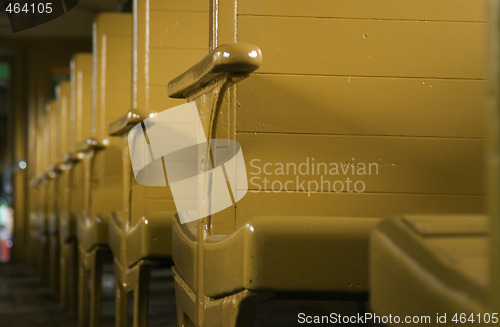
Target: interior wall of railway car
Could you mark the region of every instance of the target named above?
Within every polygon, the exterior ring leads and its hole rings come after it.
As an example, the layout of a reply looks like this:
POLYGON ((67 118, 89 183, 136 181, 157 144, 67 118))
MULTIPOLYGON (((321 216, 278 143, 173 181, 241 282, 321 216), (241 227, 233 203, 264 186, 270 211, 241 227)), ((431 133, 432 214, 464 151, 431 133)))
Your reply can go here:
MULTIPOLYGON (((67 39, 61 38, 55 39, 48 38, 44 39, 24 39, 20 40, 8 39, 2 40, 2 48, 8 49, 6 58, 12 61, 12 114, 14 126, 14 134, 12 147, 13 155, 9 162, 34 162, 36 142, 36 121, 45 104, 54 94, 53 86, 51 82, 51 74, 57 73, 57 69, 68 66, 71 55, 77 51, 91 50, 91 39, 67 39)), ((14 192, 14 236, 13 259, 26 259, 26 245, 28 229, 27 217, 31 200, 27 191, 27 182, 36 176, 35 165, 27 165, 25 169, 17 169, 13 175, 14 192)))

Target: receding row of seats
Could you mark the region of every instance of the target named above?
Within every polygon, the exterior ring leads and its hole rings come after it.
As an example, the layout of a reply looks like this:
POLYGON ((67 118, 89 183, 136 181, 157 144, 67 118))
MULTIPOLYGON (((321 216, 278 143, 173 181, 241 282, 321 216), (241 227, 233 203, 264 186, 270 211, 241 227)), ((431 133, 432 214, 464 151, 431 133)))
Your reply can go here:
POLYGON ((69 311, 78 316, 79 326, 100 326, 101 320, 104 261, 113 260, 116 326, 147 326, 151 271, 157 267, 171 267, 174 278, 178 326, 253 326, 252 310, 261 298, 370 300, 375 313, 409 315, 435 312, 486 312, 489 308, 484 160, 486 140, 483 104, 486 68, 484 57, 486 39, 485 8, 483 1, 422 1, 411 11, 407 2, 377 1, 376 5, 362 1, 302 2, 231 0, 205 1, 136 0, 132 13, 102 13, 94 20, 92 53, 75 53, 71 62, 71 80, 59 83, 55 99, 36 115, 36 174, 30 184, 30 251, 33 263, 69 311), (247 194, 230 208, 193 222, 181 223, 169 187, 142 186, 135 179, 129 144, 129 130, 150 116, 187 101, 196 103, 205 135, 210 139, 238 140, 244 155, 249 181, 247 194), (362 190, 335 190, 335 184, 347 187, 346 180, 360 183, 362 190), (265 169, 279 166, 300 168, 292 173, 265 169), (341 170, 334 173, 318 168, 321 163, 341 170), (129 313, 128 294, 133 294, 132 322, 129 313), (375 167, 373 171, 361 173, 359 167, 375 167), (300 165, 307 165, 308 172, 303 174, 300 165))

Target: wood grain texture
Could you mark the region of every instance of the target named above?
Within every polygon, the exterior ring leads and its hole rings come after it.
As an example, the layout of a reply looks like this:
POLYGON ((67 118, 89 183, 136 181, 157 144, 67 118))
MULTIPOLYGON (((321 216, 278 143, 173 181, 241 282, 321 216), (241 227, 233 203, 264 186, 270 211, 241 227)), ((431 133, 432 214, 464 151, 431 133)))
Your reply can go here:
POLYGON ((150 46, 153 48, 159 47, 185 49, 206 49, 208 44, 208 12, 197 12, 161 11, 153 10, 150 14, 150 30, 155 32, 150 34, 150 46))
POLYGON ((325 216, 325 218, 338 216, 343 217, 375 217, 386 218, 395 217, 410 213, 449 214, 484 213, 486 209, 486 200, 484 196, 423 195, 417 194, 371 194, 317 193, 309 197, 303 193, 249 193, 236 204, 236 227, 240 226, 249 221, 252 217, 261 216, 325 216))
POLYGON ((72 114, 74 121, 72 121, 74 132, 74 142, 77 144, 87 139, 91 134, 92 97, 92 53, 79 53, 73 57, 71 68, 71 85, 72 89, 71 94, 72 99, 71 108, 72 114))
POLYGON ((252 132, 339 134, 386 135, 414 135, 457 137, 485 137, 483 104, 485 91, 485 81, 427 79, 379 78, 287 75, 258 74, 258 73, 238 84, 237 130, 252 132))
POLYGON ((333 1, 311 0, 306 3, 299 0, 288 0, 284 6, 281 1, 273 0, 257 0, 253 1, 238 1, 238 15, 265 15, 288 16, 319 17, 332 17, 378 19, 411 20, 479 21, 487 21, 486 1, 482 0, 471 1, 467 0, 423 0, 419 1, 407 0, 380 0, 376 1, 366 0, 343 0, 333 1))
POLYGON ((364 183, 366 188, 365 192, 392 193, 475 195, 485 194, 483 159, 486 143, 482 140, 406 137, 342 136, 318 135, 288 135, 260 133, 240 133, 237 138, 244 152, 250 188, 256 190, 260 188, 270 190, 277 189, 286 194, 285 183, 291 181, 288 185, 290 190, 318 190, 326 192, 336 192, 341 190, 341 184, 333 185, 334 181, 341 181, 344 185, 343 191, 347 191, 346 178, 364 183), (265 184, 264 178, 277 183, 274 188, 271 183, 265 184), (317 184, 308 184, 308 181, 316 181, 317 184))
POLYGON ((485 75, 485 66, 486 24, 479 23, 429 22, 357 20, 339 19, 241 16, 238 21, 238 41, 258 44, 261 48, 264 60, 259 72, 266 73, 337 75, 350 76, 378 76, 440 78, 483 79, 485 75))

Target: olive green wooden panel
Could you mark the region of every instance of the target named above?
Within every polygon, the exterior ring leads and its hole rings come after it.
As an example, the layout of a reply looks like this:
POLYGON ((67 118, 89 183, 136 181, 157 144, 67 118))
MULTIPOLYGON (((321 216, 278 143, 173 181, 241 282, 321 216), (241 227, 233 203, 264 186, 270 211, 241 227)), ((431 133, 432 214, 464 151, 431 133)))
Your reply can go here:
POLYGON ((169 108, 186 103, 185 99, 178 99, 170 98, 165 90, 165 85, 152 85, 149 89, 150 98, 152 103, 161 104, 155 107, 157 108, 151 108, 156 111, 160 111, 169 108))
POLYGON ((186 67, 190 67, 198 62, 200 58, 206 55, 207 50, 199 49, 153 49, 150 54, 150 78, 149 82, 151 86, 163 86, 163 92, 166 93, 166 86, 170 80, 183 73, 186 67), (185 66, 178 65, 179 61, 185 63, 185 66))
MULTIPOLYGON (((149 198, 145 196, 146 191, 144 186, 140 185, 133 185, 131 195, 132 193, 130 210, 131 214, 131 222, 134 226, 140 219, 148 214, 162 212, 166 212, 170 209, 171 211, 175 206, 170 192, 167 192, 166 188, 161 189, 157 188, 157 193, 155 194, 155 198, 149 198)), ((169 219, 167 216, 165 219, 169 219)))
POLYGON ((47 127, 49 130, 49 165, 53 165, 58 164, 60 159, 59 155, 60 139, 60 127, 59 120, 60 118, 58 108, 58 104, 56 100, 51 100, 48 106, 49 112, 49 122, 47 127))
POLYGON ((113 35, 117 36, 120 35, 126 36, 130 36, 132 32, 131 15, 129 14, 114 12, 104 12, 96 15, 94 29, 97 27, 97 29, 101 30, 99 33, 105 30, 104 34, 113 35))
POLYGON ((425 237, 439 237, 445 234, 458 236, 463 235, 472 235, 470 234, 480 235, 484 234, 484 231, 488 229, 488 222, 483 215, 429 215, 425 216, 417 215, 405 215, 404 218, 405 223, 407 224, 419 234, 425 237))
POLYGON ((500 196, 500 163, 497 159, 500 154, 500 91, 500 76, 499 72, 500 54, 500 13, 500 3, 495 0, 489 0, 490 20, 489 39, 490 43, 488 61, 489 72, 488 85, 489 90, 486 109, 488 121, 487 127, 489 131, 488 136, 490 137, 489 148, 489 156, 487 162, 489 176, 488 182, 489 207, 491 236, 490 253, 489 259, 490 265, 490 276, 494 276, 491 280, 490 289, 491 306, 494 312, 500 312, 500 203, 498 200, 500 196))
POLYGON ((486 0, 421 0, 417 1, 411 0, 345 0, 333 1, 311 0, 307 2, 296 0, 288 0, 285 6, 282 1, 272 0, 238 1, 238 15, 265 15, 288 16, 300 16, 346 18, 387 19, 404 20, 432 20, 467 21, 487 21, 486 0))
MULTIPOLYGON (((69 81, 64 81, 59 83, 56 90, 58 111, 59 115, 60 145, 59 154, 58 158, 61 163, 66 155, 71 151, 70 147, 71 121, 71 89, 69 81)), ((68 184, 69 173, 66 169, 58 176, 57 181, 58 194, 56 195, 57 201, 57 210, 60 216, 59 226, 63 226, 66 221, 61 220, 66 219, 69 208, 69 195, 68 184)), ((67 233, 63 232, 60 235, 60 240, 65 238, 67 233)))
POLYGON ((36 145, 40 148, 40 153, 39 158, 40 158, 38 175, 39 174, 45 173, 49 162, 48 139, 48 135, 49 131, 47 127, 47 123, 49 119, 46 109, 43 106, 43 114, 40 115, 39 122, 40 135, 38 141, 39 139, 40 143, 36 145))
POLYGON ((102 218, 107 219, 110 212, 118 210, 123 205, 122 192, 123 183, 120 140, 116 138, 108 138, 108 125, 123 115, 123 112, 131 108, 131 98, 132 24, 132 14, 105 13, 99 15, 94 26, 94 65, 95 78, 94 121, 97 139, 101 141, 106 140, 108 147, 103 151, 97 152, 93 158, 93 163, 89 168, 91 176, 92 203, 90 213, 92 219, 97 214, 102 218))
POLYGON ((132 101, 134 108, 150 111, 154 111, 158 108, 166 109, 164 101, 167 97, 166 95, 158 98, 150 96, 150 87, 154 85, 163 87, 166 94, 166 87, 169 81, 180 73, 189 65, 194 64, 199 57, 195 57, 191 60, 190 52, 194 49, 208 49, 208 4, 201 1, 183 1, 182 5, 174 1, 150 0, 138 1, 137 9, 134 13, 134 24, 137 35, 134 51, 134 64, 137 68, 134 72, 134 82, 137 86, 134 92, 132 101), (164 56, 166 49, 177 49, 175 61, 171 61, 164 56), (181 55, 187 53, 187 57, 181 55))
POLYGON ((123 185, 122 172, 121 151, 113 142, 105 150, 98 153, 95 156, 91 173, 92 174, 91 185, 92 199, 90 215, 92 219, 97 215, 106 219, 109 217, 109 213, 116 211, 122 207, 123 203, 122 191, 123 185))
POLYGON ((117 188, 114 192, 118 194, 108 194, 107 197, 117 196, 121 197, 121 189, 123 185, 122 171, 121 148, 112 142, 112 146, 109 146, 103 151, 98 152, 94 160, 93 169, 94 169, 92 181, 97 188, 106 187, 113 187, 117 188), (120 183, 115 183, 118 179, 120 183))
MULTIPOLYGON (((166 187, 147 187, 146 190, 146 194, 148 199, 165 199, 166 196, 171 194, 167 190, 170 188, 166 187)), ((171 200, 171 195, 170 198, 171 200)))
POLYGON ((110 33, 107 29, 108 25, 118 25, 127 30, 131 27, 131 16, 124 14, 107 14, 100 18, 102 22, 107 18, 112 21, 101 27, 97 25, 98 34, 97 32, 98 43, 95 48, 96 65, 95 70, 97 75, 95 79, 96 87, 94 108, 96 136, 98 139, 103 140, 108 138, 108 127, 110 123, 122 116, 124 111, 130 109, 131 103, 131 35, 125 36, 123 32, 117 35, 110 33), (112 22, 116 24, 109 24, 112 22))
MULTIPOLYGON (((488 217, 468 216, 457 216, 453 219, 434 215, 430 217, 424 217, 426 221, 418 221, 418 217, 414 215, 414 222, 422 227, 420 229, 433 228, 431 222, 445 220, 454 226, 455 231, 451 232, 444 231, 438 235, 425 236, 410 227, 405 219, 388 220, 378 225, 372 234, 370 262, 371 272, 370 289, 373 309, 377 314, 384 315, 389 313, 401 316, 410 315, 434 315, 438 311, 451 317, 458 312, 467 314, 488 312, 488 293, 489 287, 487 281, 488 229, 483 229, 482 233, 468 233, 469 226, 482 225, 488 217), (457 226, 462 226, 462 233, 456 233, 457 226)), ((439 323, 431 323, 432 326, 439 326, 439 323)))
MULTIPOLYGON (((51 100, 46 107, 47 111, 46 113, 48 118, 46 126, 49 138, 48 139, 48 149, 47 147, 49 161, 47 168, 49 170, 54 166, 58 164, 60 159, 58 156, 58 152, 60 136, 60 131, 59 116, 57 100, 51 100)), ((58 229, 55 225, 55 220, 54 220, 57 208, 57 179, 52 178, 48 180, 46 187, 46 195, 44 200, 46 206, 47 222, 50 230, 53 234, 58 229)), ((49 254, 53 250, 51 245, 49 243, 49 254)), ((49 260, 49 263, 54 263, 49 260)))
POLYGON ((44 147, 45 138, 44 133, 47 130, 44 128, 45 110, 39 107, 37 111, 36 124, 36 135, 35 140, 36 144, 35 149, 35 157, 36 163, 35 176, 38 177, 44 172, 44 167, 45 157, 47 154, 44 147))
POLYGON ((151 10, 156 11, 168 10, 169 11, 188 11, 192 12, 201 11, 208 12, 209 7, 209 3, 205 0, 200 0, 178 1, 152 0, 148 0, 151 10))
POLYGON ((425 213, 434 214, 457 213, 484 213, 486 209, 486 201, 484 196, 437 195, 411 194, 378 194, 368 193, 356 194, 334 193, 319 193, 313 194, 309 197, 306 193, 295 192, 291 193, 256 193, 250 192, 236 204, 237 220, 235 225, 240 226, 253 217, 266 215, 287 216, 306 216, 310 215, 330 217, 334 216, 357 217, 395 217, 407 213, 425 213))
MULTIPOLYGON (((478 252, 473 258, 472 256, 454 257, 456 269, 467 278, 474 280, 474 282, 482 288, 488 289, 491 287, 490 284, 489 272, 490 264, 488 260, 486 260, 488 251, 488 240, 484 240, 479 246, 482 246, 486 251, 478 252)), ((466 248, 463 244, 461 248, 466 248)), ((478 246, 476 244, 473 246, 478 246)))
MULTIPOLYGON (((134 14, 134 23, 137 28, 137 39, 134 45, 136 54, 133 87, 134 86, 132 107, 148 112, 161 111, 186 102, 168 98, 166 87, 169 81, 181 73, 186 68, 196 63, 206 52, 208 48, 208 3, 204 1, 182 1, 144 0, 138 2, 137 10, 134 14)), ((170 211, 175 207, 169 189, 165 187, 144 187, 131 180, 131 222, 135 223, 145 214, 163 211, 170 211)))
MULTIPOLYGON (((152 10, 150 16, 150 30, 156 32, 150 34, 150 48, 157 48, 159 47, 164 48, 191 49, 203 49, 207 47, 208 39, 208 6, 203 6, 207 8, 205 12, 179 11, 162 11, 152 10)), ((199 10, 204 9, 200 5, 199 10)))
MULTIPOLYGON (((146 205, 146 213, 152 213, 165 212, 166 208, 172 209, 176 207, 175 206, 174 202, 170 197, 170 199, 163 197, 165 198, 160 198, 154 199, 148 198, 145 203, 146 205)), ((172 218, 173 217, 169 217, 165 216, 165 222, 168 223, 168 220, 172 218)))
POLYGON ((39 128, 41 129, 40 144, 43 154, 42 152, 40 163, 40 173, 45 173, 48 167, 50 159, 49 156, 49 147, 48 149, 49 141, 49 128, 48 128, 50 117, 49 104, 47 101, 43 107, 43 113, 39 119, 39 128))
MULTIPOLYGON (((122 116, 124 111, 127 109, 130 109, 130 96, 130 83, 127 90, 121 89, 113 89, 110 87, 106 89, 107 105, 105 112, 101 113, 103 115, 98 123, 100 128, 106 131, 104 135, 107 137, 107 130, 109 123, 116 120, 118 114, 118 117, 122 116)), ((130 76, 128 76, 128 80, 130 81, 130 76)), ((109 139, 114 142, 113 140, 114 138, 109 139)))
MULTIPOLYGON (((108 61, 106 71, 113 75, 121 76, 122 78, 117 79, 112 83, 106 83, 106 91, 113 90, 122 90, 127 89, 128 94, 131 88, 130 81, 131 70, 130 57, 130 53, 127 52, 128 56, 119 56, 124 52, 120 51, 113 51, 116 56, 107 56, 115 59, 108 61)), ((122 43, 118 43, 117 40, 109 39, 109 49, 116 48, 114 43, 122 45, 124 51, 129 48, 130 44, 126 46, 122 43)), ((120 109, 123 111, 123 108, 120 109)))
POLYGON ((486 23, 425 22, 357 20, 347 19, 338 20, 315 18, 265 17, 256 17, 240 16, 238 22, 238 41, 257 44, 261 47, 264 59, 259 73, 311 74, 357 76, 380 76, 483 79, 485 75, 485 67, 486 23))
POLYGON ((487 248, 488 239, 483 237, 471 237, 469 241, 469 246, 463 243, 461 239, 461 235, 455 235, 455 237, 437 236, 429 238, 429 242, 437 253, 444 253, 448 256, 454 259, 459 260, 469 257, 481 256, 484 252, 483 250, 487 248))
POLYGON ((74 120, 72 123, 74 128, 74 136, 73 138, 76 145, 91 136, 91 121, 92 99, 92 53, 78 53, 73 58, 71 62, 71 73, 72 95, 72 109, 71 109, 74 120))
MULTIPOLYGON (((73 150, 78 143, 82 142, 91 136, 91 128, 92 106, 92 80, 93 62, 91 53, 76 53, 71 60, 71 122, 70 129, 73 135, 69 138, 73 140, 73 150)), ((73 167, 71 171, 72 175, 70 189, 70 212, 77 217, 89 209, 85 206, 88 202, 88 185, 85 185, 85 171, 83 161, 73 167)))
POLYGON ((131 36, 117 36, 107 34, 102 41, 102 43, 105 48, 103 50, 107 53, 102 54, 106 60, 105 66, 106 71, 109 71, 113 75, 123 76, 123 78, 118 78, 112 83, 106 83, 104 86, 108 89, 123 89, 127 84, 130 89, 131 61, 131 36), (128 77, 123 80, 123 79, 126 75, 128 77))
POLYGON ((71 99, 70 82, 64 81, 59 84, 57 88, 57 96, 60 127, 60 146, 59 150, 58 159, 62 160, 65 155, 70 151, 69 145, 70 123, 71 123, 70 116, 71 99))
MULTIPOLYGON (((267 183, 267 189, 284 189, 286 181, 292 180, 286 186, 292 190, 301 189, 309 190, 307 181, 316 181, 319 185, 311 184, 310 189, 321 188, 322 181, 325 191, 340 191, 342 183, 332 184, 339 180, 343 182, 344 191, 347 187, 346 177, 353 181, 363 181, 366 186, 365 192, 398 193, 459 194, 476 195, 485 194, 483 159, 486 144, 485 140, 407 137, 346 136, 276 134, 258 133, 240 133, 237 138, 244 152, 250 189, 257 189, 266 187, 264 179, 277 182, 273 188, 267 183)), ((362 190, 362 182, 358 186, 358 190, 362 190)))
POLYGON ((346 77, 256 74, 238 84, 237 131, 256 131, 300 133, 359 134, 368 135, 413 135, 467 137, 485 137, 483 104, 485 91, 485 82, 466 80, 346 77))
POLYGON ((70 188, 70 213, 76 217, 78 217, 88 208, 85 208, 85 202, 87 194, 84 189, 84 181, 85 171, 84 166, 82 161, 73 167, 71 172, 72 176, 70 188))
POLYGON ((42 172, 47 172, 47 171, 51 164, 51 154, 50 150, 51 132, 50 125, 51 117, 51 113, 54 107, 52 101, 49 101, 45 106, 45 110, 43 124, 44 131, 43 132, 43 148, 44 154, 43 161, 42 172))

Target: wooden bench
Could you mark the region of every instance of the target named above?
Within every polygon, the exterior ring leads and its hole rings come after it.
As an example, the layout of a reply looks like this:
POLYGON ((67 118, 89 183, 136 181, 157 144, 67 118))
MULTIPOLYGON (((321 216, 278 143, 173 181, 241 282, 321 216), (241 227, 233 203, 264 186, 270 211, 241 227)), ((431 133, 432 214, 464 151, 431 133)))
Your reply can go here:
POLYGON ((59 228, 61 247, 61 256, 60 260, 61 266, 61 291, 67 298, 68 307, 71 314, 76 315, 78 306, 78 251, 76 237, 77 217, 83 216, 85 208, 84 204, 89 199, 85 198, 84 181, 84 168, 81 161, 85 155, 78 150, 77 145, 85 140, 86 136, 90 134, 91 97, 92 63, 92 53, 77 53, 72 58, 70 63, 71 77, 70 93, 71 100, 68 145, 69 151, 65 156, 65 171, 64 175, 66 198, 65 210, 60 213, 60 224, 59 228))
MULTIPOLYGON (((498 312, 499 304, 499 252, 498 179, 498 117, 499 106, 498 97, 499 92, 498 73, 498 4, 491 2, 489 21, 490 33, 488 72, 488 97, 483 105, 477 105, 477 113, 486 117, 483 127, 490 139, 486 160, 488 188, 488 216, 453 215, 439 216, 405 215, 397 219, 380 224, 372 233, 371 244, 371 265, 370 263, 372 305, 375 312, 381 315, 390 313, 394 315, 432 315, 431 327, 439 325, 444 320, 436 321, 435 316, 438 312, 441 317, 446 313, 448 325, 453 322, 469 325, 485 323, 496 324, 497 318, 491 313, 498 312)), ((475 4, 483 15, 471 20, 478 26, 486 20, 484 16, 485 6, 481 4, 475 4)), ((391 326, 401 325, 392 322, 391 326)))
POLYGON ((43 196, 42 180, 46 178, 42 172, 42 161, 40 155, 43 155, 43 123, 43 109, 40 109, 31 115, 32 137, 35 141, 35 145, 32 149, 31 158, 33 160, 30 169, 30 176, 32 177, 30 180, 30 215, 29 219, 30 231, 29 243, 30 243, 31 254, 30 261, 35 269, 40 272, 39 266, 40 252, 41 251, 39 234, 40 226, 39 222, 41 214, 41 199, 43 196))
POLYGON ((500 77, 498 73, 500 46, 498 42, 500 31, 500 8, 496 2, 490 2, 490 39, 489 74, 488 76, 490 91, 487 104, 489 136, 492 141, 489 144, 489 159, 487 163, 489 180, 489 207, 491 236, 490 269, 490 276, 494 276, 491 281, 491 306, 493 312, 500 312, 500 276, 500 245, 500 204, 497 200, 500 194, 500 185, 499 181, 500 169, 500 163, 496 159, 500 154, 500 144, 497 142, 500 136, 500 132, 498 124, 498 116, 500 109, 500 77))
POLYGON ((180 2, 159 0, 140 0, 134 2, 133 15, 134 36, 133 43, 133 59, 132 104, 131 108, 123 108, 125 115, 109 126, 109 133, 114 136, 120 136, 122 144, 124 204, 121 210, 114 212, 110 221, 109 234, 110 247, 113 253, 115 266, 117 313, 116 326, 128 325, 127 294, 133 292, 134 301, 133 318, 133 326, 146 326, 147 322, 149 282, 150 270, 157 265, 171 265, 171 234, 172 218, 175 213, 175 208, 168 188, 146 187, 135 182, 131 167, 127 136, 130 129, 150 114, 182 103, 177 100, 169 99, 165 91, 168 81, 182 71, 179 63, 193 64, 199 56, 206 52, 207 46, 208 7, 205 1, 197 0, 180 2))
POLYGON ((46 173, 48 178, 47 187, 47 196, 45 200, 47 207, 47 221, 48 243, 48 256, 46 264, 49 270, 49 285, 57 296, 59 295, 59 270, 60 265, 59 258, 59 206, 58 202, 59 198, 59 186, 60 164, 60 127, 59 118, 60 116, 58 99, 51 101, 48 106, 46 126, 48 133, 48 152, 49 166, 46 173))
POLYGON ((102 275, 103 265, 109 251, 108 230, 108 222, 111 212, 119 210, 123 204, 121 145, 119 139, 109 138, 107 131, 108 124, 121 116, 123 108, 131 107, 131 65, 132 53, 131 49, 132 19, 131 14, 113 13, 103 13, 95 18, 93 33, 93 83, 94 90, 91 117, 91 128, 86 140, 78 146, 80 151, 85 154, 83 161, 85 172, 85 184, 89 186, 84 190, 89 193, 84 215, 78 221, 79 267, 79 304, 79 317, 82 325, 99 326, 101 319, 102 275))
MULTIPOLYGON (((232 208, 197 222, 181 225, 177 219, 173 229, 173 254, 179 324, 202 326, 232 326, 238 323, 239 309, 254 296, 280 294, 292 298, 298 294, 351 294, 365 296, 369 289, 369 235, 380 219, 413 212, 427 214, 472 214, 485 212, 482 156, 485 144, 481 108, 484 88, 484 68, 481 51, 485 36, 480 4, 460 3, 453 17, 441 2, 428 2, 432 9, 409 11, 403 3, 381 11, 379 2, 363 6, 347 1, 309 5, 294 0, 284 6, 273 1, 240 1, 219 1, 212 9, 211 54, 169 84, 169 96, 196 101, 207 135, 237 140, 241 144, 249 177, 249 192, 232 208), (241 55, 239 48, 215 46, 237 42, 259 45, 264 60, 256 73, 235 85, 230 81, 239 75, 230 59, 241 55), (265 168, 310 166, 315 163, 337 164, 337 168, 376 164, 377 170, 371 174, 348 173, 344 175, 265 172, 265 168), (273 188, 272 183, 263 184, 266 177, 279 186, 298 176, 321 185, 320 175, 332 181, 347 177, 364 182, 363 192, 310 187, 273 188), (217 131, 209 129, 208 121, 218 111, 217 131), (461 23, 466 18, 479 23, 461 23)), ((241 67, 247 67, 254 57, 247 55, 241 67)))
MULTIPOLYGON (((490 281, 488 277, 489 242, 488 233, 488 216, 452 215, 429 215, 425 216, 415 215, 385 221, 376 227, 371 236, 370 261, 370 282, 371 300, 373 309, 378 315, 419 316, 431 316, 431 326, 439 326, 440 322, 436 321, 436 314, 442 315, 446 314, 448 324, 458 312, 459 322, 461 313, 469 318, 471 314, 478 320, 477 314, 482 315, 490 311, 490 281)), ((390 326, 400 326, 397 322, 390 326)))
POLYGON ((51 192, 50 190, 53 183, 51 183, 50 170, 50 121, 51 115, 55 109, 55 105, 54 101, 50 101, 43 106, 43 111, 38 114, 38 141, 37 166, 39 172, 37 176, 37 200, 38 214, 36 218, 36 224, 37 226, 35 235, 37 247, 36 267, 41 277, 45 282, 50 283, 50 269, 49 260, 50 256, 49 237, 49 216, 53 208, 50 206, 51 192))
POLYGON ((59 152, 58 156, 59 162, 59 175, 57 181, 58 185, 57 206, 58 218, 57 225, 59 248, 59 258, 55 260, 59 261, 59 287, 59 298, 64 308, 68 308, 69 304, 69 289, 67 286, 67 262, 64 262, 60 259, 67 258, 60 253, 64 250, 64 245, 69 239, 67 233, 64 237, 59 233, 62 225, 61 221, 61 217, 69 214, 70 194, 67 189, 70 175, 69 170, 71 166, 68 161, 72 158, 67 156, 71 149, 70 145, 71 123, 71 84, 69 80, 59 83, 56 89, 56 95, 58 104, 59 128, 59 152))

